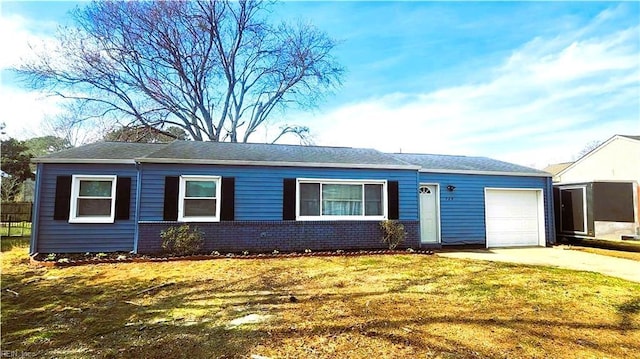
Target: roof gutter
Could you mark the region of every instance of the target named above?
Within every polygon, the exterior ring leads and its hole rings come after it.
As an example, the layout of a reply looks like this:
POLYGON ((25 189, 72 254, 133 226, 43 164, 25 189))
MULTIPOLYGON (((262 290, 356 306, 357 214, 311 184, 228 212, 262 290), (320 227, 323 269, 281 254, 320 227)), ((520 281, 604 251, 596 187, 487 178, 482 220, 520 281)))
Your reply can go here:
POLYGON ((518 172, 496 171, 487 171, 465 170, 458 170, 436 169, 420 169, 419 172, 422 173, 436 173, 459 174, 486 175, 512 176, 531 177, 552 177, 551 173, 527 172, 518 172))
POLYGON ((64 164, 135 164, 138 162, 134 159, 99 159, 77 158, 70 159, 68 158, 35 158, 30 161, 33 163, 41 163, 64 164))

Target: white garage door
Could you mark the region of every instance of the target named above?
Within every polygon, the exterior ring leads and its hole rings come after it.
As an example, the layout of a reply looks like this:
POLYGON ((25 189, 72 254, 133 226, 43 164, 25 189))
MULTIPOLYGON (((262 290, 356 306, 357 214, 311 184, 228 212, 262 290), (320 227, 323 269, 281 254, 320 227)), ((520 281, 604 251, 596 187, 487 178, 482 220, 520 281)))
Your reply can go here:
POLYGON ((485 189, 486 237, 487 247, 532 246, 545 245, 544 234, 544 225, 542 191, 537 190, 485 189))

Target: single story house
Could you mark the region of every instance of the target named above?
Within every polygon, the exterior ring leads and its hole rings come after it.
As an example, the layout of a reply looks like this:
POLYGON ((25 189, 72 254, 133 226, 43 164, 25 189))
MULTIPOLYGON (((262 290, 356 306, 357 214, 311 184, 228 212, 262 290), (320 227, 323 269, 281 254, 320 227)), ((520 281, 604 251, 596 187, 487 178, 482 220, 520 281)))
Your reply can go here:
POLYGON ((632 238, 640 235, 640 156, 640 136, 622 135, 615 135, 574 162, 569 164, 554 174, 554 197, 558 235, 573 238, 588 238, 611 239, 632 238))
POLYGON ((197 226, 205 237, 205 251, 233 252, 248 251, 253 252, 354 249, 382 249, 380 221, 393 218, 403 224, 407 234, 403 247, 421 248, 465 244, 496 246, 544 246, 555 242, 551 178, 548 173, 487 158, 417 154, 389 154, 370 149, 335 147, 176 141, 168 144, 100 142, 66 150, 35 159, 37 173, 32 232, 31 253, 132 251, 138 253, 152 253, 161 251, 160 233, 170 227, 187 223, 197 226))

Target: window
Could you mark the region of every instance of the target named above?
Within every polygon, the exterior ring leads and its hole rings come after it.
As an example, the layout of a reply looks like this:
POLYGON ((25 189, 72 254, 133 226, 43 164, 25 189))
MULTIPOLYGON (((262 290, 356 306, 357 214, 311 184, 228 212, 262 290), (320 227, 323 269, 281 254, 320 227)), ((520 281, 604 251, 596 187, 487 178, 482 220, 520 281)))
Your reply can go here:
POLYGON ((181 176, 180 181, 178 211, 178 220, 187 222, 190 221, 219 221, 220 203, 220 177, 214 176, 181 176))
POLYGON ((298 179, 298 196, 297 207, 298 218, 311 220, 326 219, 349 219, 353 220, 362 219, 380 220, 386 218, 386 181, 329 180, 298 179))
POLYGON ((115 216, 116 176, 104 176, 72 175, 71 197, 69 223, 113 223, 115 216))

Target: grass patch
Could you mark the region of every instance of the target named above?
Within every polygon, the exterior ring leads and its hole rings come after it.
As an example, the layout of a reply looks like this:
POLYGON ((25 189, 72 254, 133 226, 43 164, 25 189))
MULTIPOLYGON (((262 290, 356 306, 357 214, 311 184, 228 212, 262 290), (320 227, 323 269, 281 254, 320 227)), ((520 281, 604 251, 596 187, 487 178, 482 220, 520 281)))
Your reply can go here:
POLYGON ((26 247, 15 246, 2 253, 2 350, 20 350, 44 357, 99 358, 121 357, 170 358, 247 358, 254 354, 275 358, 289 357, 340 358, 402 358, 431 357, 454 358, 552 357, 557 358, 594 357, 622 358, 633 357, 640 351, 640 284, 592 273, 491 262, 469 261, 419 255, 291 258, 245 260, 231 259, 192 262, 103 264, 48 269, 29 266, 26 247), (246 318, 245 324, 231 325, 232 321, 246 318))
POLYGON ((4 237, 0 239, 0 251, 4 252, 9 251, 15 248, 28 248, 30 244, 30 237, 4 237))
POLYGON ((31 234, 31 222, 23 222, 19 223, 11 223, 10 233, 9 230, 9 223, 3 223, 0 227, 0 237, 4 238, 7 237, 29 237, 31 234))
POLYGON ((576 250, 591 253, 608 256, 639 261, 640 261, 640 252, 633 252, 617 250, 597 248, 587 247, 573 246, 569 248, 572 250, 576 250))
POLYGON ((635 252, 640 252, 640 241, 632 241, 610 240, 588 239, 583 239, 573 238, 571 239, 565 239, 560 241, 567 244, 569 244, 584 247, 598 248, 622 251, 635 252))

